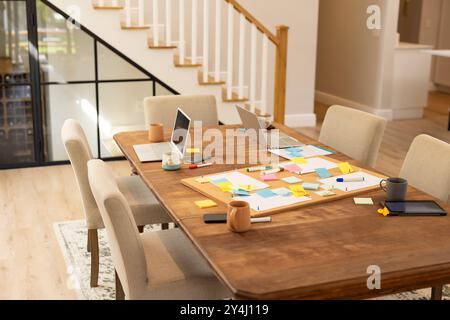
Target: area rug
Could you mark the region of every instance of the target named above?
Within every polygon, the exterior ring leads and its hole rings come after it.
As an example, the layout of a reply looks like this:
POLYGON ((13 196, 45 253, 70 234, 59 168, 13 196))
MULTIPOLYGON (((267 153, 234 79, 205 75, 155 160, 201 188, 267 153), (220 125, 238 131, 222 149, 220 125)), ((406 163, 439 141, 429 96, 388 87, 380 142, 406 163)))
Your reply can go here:
MULTIPOLYGON (((54 224, 54 230, 62 251, 67 267, 68 277, 67 282, 67 286, 77 292, 79 299, 86 300, 115 300, 115 284, 114 269, 109 249, 105 230, 99 230, 100 263, 99 274, 99 286, 96 288, 90 288, 90 254, 86 250, 87 232, 84 220, 64 222, 54 224)), ((375 300, 430 300, 431 289, 424 289, 378 298, 375 300)), ((153 225, 145 227, 145 232, 149 232, 161 230, 161 225, 153 225)), ((443 298, 450 301, 450 286, 444 287, 443 298)), ((169 227, 174 228, 173 223, 169 227)))

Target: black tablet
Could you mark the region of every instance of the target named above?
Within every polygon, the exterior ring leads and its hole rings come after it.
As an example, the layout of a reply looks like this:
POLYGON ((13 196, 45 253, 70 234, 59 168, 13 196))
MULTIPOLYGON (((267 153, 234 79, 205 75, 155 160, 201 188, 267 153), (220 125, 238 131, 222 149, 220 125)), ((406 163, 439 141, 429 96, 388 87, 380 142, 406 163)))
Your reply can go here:
POLYGON ((408 201, 400 202, 390 201, 386 201, 386 206, 390 212, 391 215, 396 216, 446 216, 447 212, 439 206, 436 202, 432 201, 408 201))

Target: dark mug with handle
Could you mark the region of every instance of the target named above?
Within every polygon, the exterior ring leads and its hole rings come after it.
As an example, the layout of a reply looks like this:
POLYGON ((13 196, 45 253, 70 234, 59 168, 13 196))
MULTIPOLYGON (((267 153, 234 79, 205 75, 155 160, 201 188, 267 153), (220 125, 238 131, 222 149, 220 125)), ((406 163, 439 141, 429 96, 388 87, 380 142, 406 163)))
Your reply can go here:
POLYGON ((408 185, 408 181, 404 179, 400 178, 389 178, 381 181, 380 184, 381 189, 387 193, 387 200, 390 201, 405 201, 408 185))

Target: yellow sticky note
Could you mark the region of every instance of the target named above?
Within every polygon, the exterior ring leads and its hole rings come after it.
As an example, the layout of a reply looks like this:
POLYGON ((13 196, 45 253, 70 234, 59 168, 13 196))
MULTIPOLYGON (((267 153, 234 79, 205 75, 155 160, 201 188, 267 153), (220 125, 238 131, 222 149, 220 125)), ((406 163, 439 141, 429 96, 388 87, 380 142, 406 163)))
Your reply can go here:
POLYGON ((301 197, 308 196, 309 194, 304 188, 302 185, 294 185, 289 187, 292 192, 294 197, 301 197))
POLYGON ((384 209, 380 209, 379 208, 378 213, 384 216, 385 217, 386 217, 390 214, 390 210, 389 212, 388 208, 385 207, 384 209))
POLYGON ((238 187, 240 188, 238 189, 245 191, 250 192, 254 190, 255 190, 255 186, 251 185, 242 185, 238 187))
POLYGON ((353 173, 354 171, 354 170, 348 162, 343 162, 338 165, 338 166, 342 173, 345 174, 353 173))
POLYGON ((210 200, 206 200, 202 201, 196 201, 195 203, 198 207, 202 209, 206 209, 216 207, 218 206, 214 201, 210 200))
POLYGON ((197 182, 201 184, 205 184, 211 182, 211 179, 207 177, 199 177, 201 178, 197 178, 196 181, 197 182))
POLYGON ((191 154, 196 154, 200 153, 200 149, 198 148, 187 148, 186 151, 186 153, 191 154))
POLYGON ((223 192, 228 192, 232 190, 234 188, 231 182, 224 182, 217 185, 223 192))
POLYGON ((292 162, 299 165, 303 164, 307 164, 308 162, 305 158, 301 157, 302 158, 296 158, 292 159, 292 162))

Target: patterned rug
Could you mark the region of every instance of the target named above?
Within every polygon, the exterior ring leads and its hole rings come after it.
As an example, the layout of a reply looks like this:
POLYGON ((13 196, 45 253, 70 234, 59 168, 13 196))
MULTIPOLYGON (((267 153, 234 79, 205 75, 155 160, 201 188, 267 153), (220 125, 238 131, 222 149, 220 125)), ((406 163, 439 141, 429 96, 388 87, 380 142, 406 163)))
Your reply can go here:
MULTIPOLYGON (((54 229, 66 263, 68 275, 67 286, 77 292, 79 299, 86 300, 115 300, 115 286, 114 269, 108 244, 105 230, 99 230, 100 261, 99 278, 99 286, 96 288, 90 288, 90 254, 86 250, 87 232, 84 220, 77 221, 63 222, 54 224, 54 229)), ((423 289, 384 297, 375 300, 430 300, 431 289, 423 289)), ((149 232, 161 230, 160 225, 154 225, 145 227, 145 232, 149 232)), ((445 300, 450 300, 450 286, 445 286, 443 295, 445 300)))

